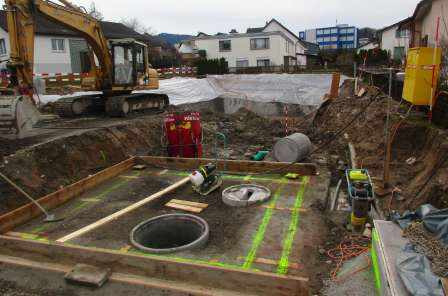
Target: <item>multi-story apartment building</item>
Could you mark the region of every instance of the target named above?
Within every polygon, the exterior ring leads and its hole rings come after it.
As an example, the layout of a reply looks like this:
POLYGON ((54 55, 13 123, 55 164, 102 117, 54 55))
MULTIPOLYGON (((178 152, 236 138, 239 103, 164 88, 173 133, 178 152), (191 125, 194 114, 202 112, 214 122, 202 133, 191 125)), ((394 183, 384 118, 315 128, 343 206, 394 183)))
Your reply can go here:
POLYGON ((343 25, 343 24, 332 27, 328 27, 306 30, 299 33, 299 38, 308 42, 315 43, 319 45, 321 49, 325 50, 344 49, 353 49, 358 47, 358 30, 355 26, 343 25))

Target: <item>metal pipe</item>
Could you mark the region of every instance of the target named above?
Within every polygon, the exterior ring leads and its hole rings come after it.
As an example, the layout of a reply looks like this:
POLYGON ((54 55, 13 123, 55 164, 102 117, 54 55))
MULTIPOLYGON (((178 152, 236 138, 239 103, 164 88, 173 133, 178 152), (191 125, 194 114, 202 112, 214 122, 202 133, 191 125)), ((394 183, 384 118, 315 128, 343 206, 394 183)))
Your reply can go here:
POLYGON ((342 184, 343 178, 341 178, 338 182, 336 188, 334 196, 330 209, 332 211, 334 211, 336 207, 339 197, 340 189, 342 184))
POLYGON ((34 204, 46 215, 47 219, 52 217, 40 204, 22 189, 11 180, 3 174, 0 171, 0 177, 2 178, 8 183, 21 193, 26 197, 34 204))

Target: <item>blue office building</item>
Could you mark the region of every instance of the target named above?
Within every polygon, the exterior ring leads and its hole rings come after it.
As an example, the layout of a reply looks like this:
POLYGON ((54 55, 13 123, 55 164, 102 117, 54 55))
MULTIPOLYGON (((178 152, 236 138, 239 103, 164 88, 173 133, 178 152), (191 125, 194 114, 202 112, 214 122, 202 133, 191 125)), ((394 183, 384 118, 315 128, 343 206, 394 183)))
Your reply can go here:
POLYGON ((347 25, 336 25, 338 26, 330 27, 320 28, 303 31, 299 33, 299 38, 306 41, 319 44, 320 48, 323 50, 348 49, 354 49, 358 47, 358 30, 356 27, 347 25))

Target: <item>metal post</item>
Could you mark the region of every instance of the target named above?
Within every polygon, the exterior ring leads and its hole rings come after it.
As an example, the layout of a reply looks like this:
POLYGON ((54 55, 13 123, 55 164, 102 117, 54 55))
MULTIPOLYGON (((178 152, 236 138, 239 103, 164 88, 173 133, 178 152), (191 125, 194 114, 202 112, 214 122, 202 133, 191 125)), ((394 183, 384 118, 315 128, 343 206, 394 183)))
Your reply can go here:
POLYGON ((385 189, 389 188, 390 184, 389 185, 390 179, 390 173, 391 151, 391 147, 392 145, 390 135, 390 115, 391 109, 392 89, 393 69, 389 67, 389 92, 387 100, 387 114, 385 132, 385 159, 384 166, 383 185, 384 189, 385 189))

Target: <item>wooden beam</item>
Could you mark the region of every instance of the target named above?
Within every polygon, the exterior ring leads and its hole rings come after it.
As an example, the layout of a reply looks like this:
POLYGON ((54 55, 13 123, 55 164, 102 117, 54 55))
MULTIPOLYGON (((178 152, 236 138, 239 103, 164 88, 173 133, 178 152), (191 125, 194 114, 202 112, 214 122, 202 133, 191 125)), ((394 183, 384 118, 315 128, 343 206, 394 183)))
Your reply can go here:
POLYGON ((62 243, 66 242, 73 239, 83 235, 91 231, 115 220, 146 204, 167 194, 175 190, 189 182, 189 177, 186 177, 172 185, 154 194, 115 213, 97 221, 61 238, 55 241, 62 243))
POLYGON ((175 281, 185 284, 199 285, 203 287, 236 291, 243 294, 266 296, 295 296, 308 295, 308 280, 300 277, 278 275, 270 273, 220 267, 194 263, 180 262, 170 258, 162 258, 155 256, 146 256, 130 254, 124 254, 120 252, 100 249, 54 243, 47 243, 3 236, 0 236, 0 254, 7 256, 14 256, 26 259, 41 260, 50 263, 69 264, 74 265, 80 263, 109 268, 115 273, 123 273, 169 281, 175 281))
MULTIPOLYGON (((315 164, 307 163, 297 163, 292 165, 288 163, 268 162, 261 162, 238 160, 218 160, 218 169, 227 171, 228 172, 251 173, 270 173, 274 174, 297 173, 301 175, 317 175, 317 167, 315 164)), ((215 159, 198 159, 176 158, 145 156, 147 157, 138 157, 138 159, 149 165, 157 166, 163 168, 185 170, 192 170, 208 163, 214 163, 215 159)))
MULTIPOLYGON (((199 296, 211 296, 215 295, 230 296, 242 296, 245 294, 236 294, 235 291, 230 291, 222 289, 205 289, 201 286, 163 280, 158 279, 119 273, 112 273, 109 278, 107 286, 103 287, 103 295, 114 295, 114 290, 119 284, 120 288, 124 285, 129 293, 141 291, 143 288, 149 294, 155 290, 160 290, 169 291, 173 293, 185 294, 199 296)), ((10 256, 0 255, 0 263, 5 269, 15 270, 15 273, 39 281, 48 281, 48 275, 53 275, 52 279, 60 286, 65 286, 64 275, 72 269, 72 266, 59 264, 49 263, 10 256)), ((46 287, 51 291, 51 287, 46 287)), ((20 283, 20 279, 16 280, 20 283)), ((72 288, 77 289, 73 285, 72 288)))
MULTIPOLYGON (((131 168, 135 163, 136 159, 133 157, 124 161, 98 173, 88 177, 39 199, 37 202, 47 210, 53 209, 65 203, 91 189, 131 168)), ((42 213, 36 205, 32 203, 30 203, 4 215, 0 216, 0 233, 5 233, 37 217, 42 215, 42 213)))

